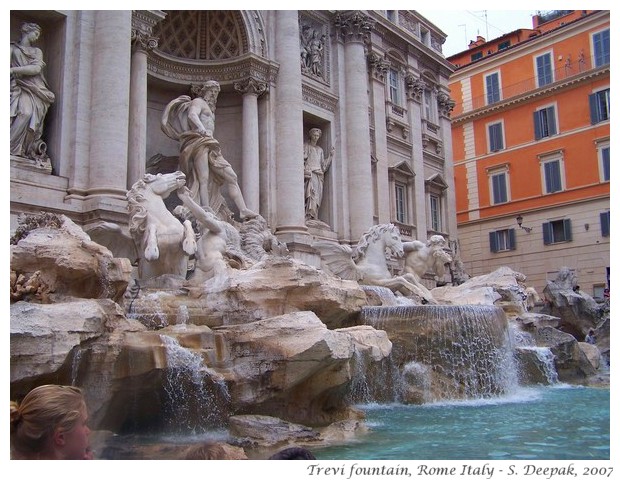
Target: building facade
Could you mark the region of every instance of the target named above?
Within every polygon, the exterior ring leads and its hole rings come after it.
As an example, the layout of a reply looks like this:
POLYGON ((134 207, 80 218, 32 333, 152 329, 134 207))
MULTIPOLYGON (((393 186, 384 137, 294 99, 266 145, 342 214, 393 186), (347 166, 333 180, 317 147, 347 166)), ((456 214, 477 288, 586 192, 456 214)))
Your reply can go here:
POLYGON ((179 145, 164 134, 160 126, 165 105, 180 95, 189 95, 191 86, 214 80, 220 83, 215 135, 236 174, 248 207, 260 213, 293 254, 315 265, 319 257, 310 245, 317 238, 352 245, 373 224, 393 222, 399 226, 404 238, 425 240, 433 234, 442 234, 450 241, 457 241, 450 113, 455 104, 449 96, 448 79, 454 68, 440 52, 446 34, 413 11, 12 11, 11 16, 11 39, 17 43, 23 23, 33 22, 42 27, 36 45, 42 52, 47 82, 55 98, 47 113, 43 132, 48 162, 11 154, 11 226, 15 229, 18 215, 42 210, 66 214, 88 232, 105 222, 127 228, 126 191, 147 172, 153 172, 179 154, 179 145), (332 160, 322 179, 322 196, 317 212, 308 218, 304 196, 304 146, 312 129, 321 129, 318 144, 326 155, 334 148, 332 160))
POLYGON ((552 11, 533 17, 533 29, 520 29, 488 42, 480 37, 465 51, 448 58, 457 68, 450 80, 451 94, 456 102, 452 117, 453 152, 457 217, 462 258, 466 269, 472 275, 485 274, 502 265, 506 265, 526 275, 528 283, 540 292, 562 266, 575 271, 581 290, 597 297, 602 297, 604 288, 609 287, 610 241, 610 11, 552 11))

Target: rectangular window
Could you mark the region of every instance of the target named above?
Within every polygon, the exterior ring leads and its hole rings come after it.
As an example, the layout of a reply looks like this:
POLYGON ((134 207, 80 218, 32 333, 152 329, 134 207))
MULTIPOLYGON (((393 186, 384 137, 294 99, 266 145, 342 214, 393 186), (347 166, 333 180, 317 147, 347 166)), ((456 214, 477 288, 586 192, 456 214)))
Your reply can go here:
POLYGON ((500 51, 506 49, 510 46, 511 43, 510 40, 508 40, 503 42, 498 45, 498 51, 500 51))
POLYGON ((494 205, 508 202, 507 176, 505 172, 500 173, 496 173, 491 176, 492 196, 494 205))
POLYGON ((557 134, 555 111, 555 106, 548 106, 550 107, 543 108, 534 112, 534 120, 535 138, 536 140, 557 134))
POLYGON ((396 212, 396 220, 401 223, 407 223, 406 197, 406 185, 396 183, 395 186, 396 212))
POLYGON ((424 91, 424 108, 425 118, 432 123, 437 123, 435 111, 436 112, 433 93, 429 88, 424 91))
POLYGON ((394 10, 387 10, 386 13, 387 18, 392 22, 395 22, 396 20, 396 11, 394 10))
POLYGON ((545 245, 563 242, 567 242, 572 240, 571 222, 569 218, 568 219, 560 220, 543 223, 543 240, 545 245))
POLYGON ((482 58, 483 57, 483 53, 480 51, 481 52, 477 52, 471 55, 471 60, 472 62, 482 58))
POLYGON ((594 93, 589 96, 591 123, 594 124, 610 119, 610 89, 606 89, 594 93))
POLYGON ((500 101, 500 92, 499 73, 493 73, 485 77, 486 92, 487 104, 492 104, 500 101))
POLYGON ((430 194, 430 204, 431 226, 432 230, 437 232, 441 231, 441 211, 440 196, 430 194))
POLYGON ((552 193, 557 192, 562 190, 562 179, 561 164, 560 160, 551 160, 543 163, 544 178, 545 184, 545 193, 549 194, 552 193))
POLYGON ((400 105, 399 92, 399 78, 398 71, 394 69, 389 69, 389 91, 390 101, 396 105, 400 105))
POLYGON ((604 212, 600 213, 601 233, 603 237, 607 237, 610 236, 610 211, 606 211, 608 212, 604 212))
POLYGON ((610 181, 610 149, 609 145, 600 148, 599 152, 600 158, 601 176, 601 180, 604 182, 610 181))
POLYGON ((497 123, 488 125, 489 148, 490 152, 495 152, 504 149, 503 134, 502 122, 497 123))
POLYGON ((593 34, 593 43, 594 51, 595 67, 599 67, 610 63, 610 30, 609 29, 593 34))
POLYGON ((551 53, 547 53, 537 57, 536 58, 537 82, 539 87, 549 84, 553 82, 553 73, 552 68, 551 53))
POLYGON ((516 237, 514 229, 505 229, 492 232, 489 232, 490 248, 491 252, 496 252, 514 250, 516 249, 516 237))

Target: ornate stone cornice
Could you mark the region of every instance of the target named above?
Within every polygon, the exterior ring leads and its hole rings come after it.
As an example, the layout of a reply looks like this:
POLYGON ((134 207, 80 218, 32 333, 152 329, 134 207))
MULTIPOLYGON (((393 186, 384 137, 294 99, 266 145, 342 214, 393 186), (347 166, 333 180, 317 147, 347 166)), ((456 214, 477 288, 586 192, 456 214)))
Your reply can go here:
POLYGON ((158 39, 152 35, 154 26, 159 22, 164 19, 166 15, 164 12, 157 10, 133 10, 132 15, 131 36, 132 48, 134 49, 147 51, 152 50, 158 46, 158 39))
POLYGON ((406 93, 408 100, 413 100, 417 102, 421 103, 424 90, 427 88, 427 84, 422 79, 410 74, 405 77, 406 93))
POLYGON ((334 19, 334 23, 339 39, 345 42, 364 42, 369 35, 375 24, 375 21, 370 19, 368 15, 360 11, 354 10, 356 11, 344 11, 336 13, 334 19))
POLYGON ((233 86, 235 90, 239 92, 243 95, 247 94, 251 94, 255 95, 259 97, 267 91, 268 87, 267 83, 256 79, 252 77, 248 77, 240 81, 234 82, 233 86))
POLYGON ((149 55, 148 70, 151 75, 165 80, 182 84, 201 83, 211 79, 219 82, 221 86, 231 86, 236 82, 240 82, 250 77, 260 82, 264 82, 270 85, 274 85, 277 77, 279 67, 277 63, 252 53, 222 61, 197 61, 185 60, 170 56, 156 50, 149 55))
POLYGON ((367 60, 372 74, 374 78, 384 83, 391 63, 390 61, 379 54, 375 52, 370 52, 367 56, 367 60))
POLYGON ((315 88, 303 82, 302 87, 302 97, 304 102, 318 107, 324 110, 334 113, 337 111, 338 102, 338 98, 325 92, 315 88))

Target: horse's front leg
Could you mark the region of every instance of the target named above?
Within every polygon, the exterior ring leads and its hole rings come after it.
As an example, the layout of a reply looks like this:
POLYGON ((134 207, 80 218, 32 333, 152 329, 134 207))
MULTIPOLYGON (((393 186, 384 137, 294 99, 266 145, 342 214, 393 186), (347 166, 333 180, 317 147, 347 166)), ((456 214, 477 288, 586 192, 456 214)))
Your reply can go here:
POLYGON ((157 237, 157 227, 151 223, 147 228, 145 234, 145 245, 144 256, 147 261, 151 261, 159 259, 159 251, 157 237))
POLYGON ((184 228, 183 243, 183 249, 186 254, 191 255, 195 253, 197 249, 196 237, 190 221, 186 219, 183 223, 184 228))

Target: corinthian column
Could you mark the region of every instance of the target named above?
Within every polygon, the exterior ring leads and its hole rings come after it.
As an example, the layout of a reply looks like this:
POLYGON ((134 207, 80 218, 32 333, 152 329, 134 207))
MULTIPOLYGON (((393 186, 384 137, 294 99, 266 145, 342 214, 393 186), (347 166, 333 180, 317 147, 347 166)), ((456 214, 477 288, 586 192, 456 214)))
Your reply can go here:
POLYGON ((157 47, 157 39, 152 36, 152 27, 165 17, 165 13, 158 11, 133 11, 131 36, 132 44, 130 89, 129 114, 129 134, 127 180, 127 189, 130 189, 133 184, 142 177, 145 172, 146 156, 147 114, 147 67, 148 51, 157 47))
MULTIPOLYGON (((280 234, 290 234, 291 238, 297 233, 308 232, 305 223, 303 154, 302 82, 301 75, 298 13, 294 10, 277 10, 276 17, 275 58, 279 65, 277 87, 275 92, 276 142, 276 175, 277 193, 276 197, 277 219, 276 232, 280 234)), ((296 239, 285 239, 294 243, 296 239)))
POLYGON ((260 187, 259 177, 260 173, 259 164, 259 137, 258 114, 258 97, 264 93, 267 89, 267 84, 250 77, 246 79, 235 83, 233 87, 243 95, 242 128, 242 162, 241 189, 247 206, 251 211, 259 212, 260 204, 260 187))
POLYGON ((345 86, 346 93, 345 102, 345 122, 348 159, 348 181, 351 239, 357 239, 373 224, 373 208, 369 113, 368 85, 366 61, 364 49, 364 40, 374 25, 364 13, 358 11, 338 12, 335 17, 335 26, 339 35, 339 39, 344 42, 345 86))
POLYGON ((416 238, 425 241, 427 234, 426 205, 424 169, 424 158, 422 135, 422 104, 424 91, 426 87, 425 81, 410 74, 406 78, 406 92, 408 103, 409 125, 411 129, 413 167, 415 174, 415 212, 416 238))
POLYGON ((93 66, 92 99, 90 116, 91 120, 88 196, 99 195, 111 196, 125 199, 127 178, 128 132, 129 116, 128 111, 130 84, 130 61, 131 11, 109 10, 102 10, 95 13, 95 24, 94 43, 97 47, 94 51, 93 66))

